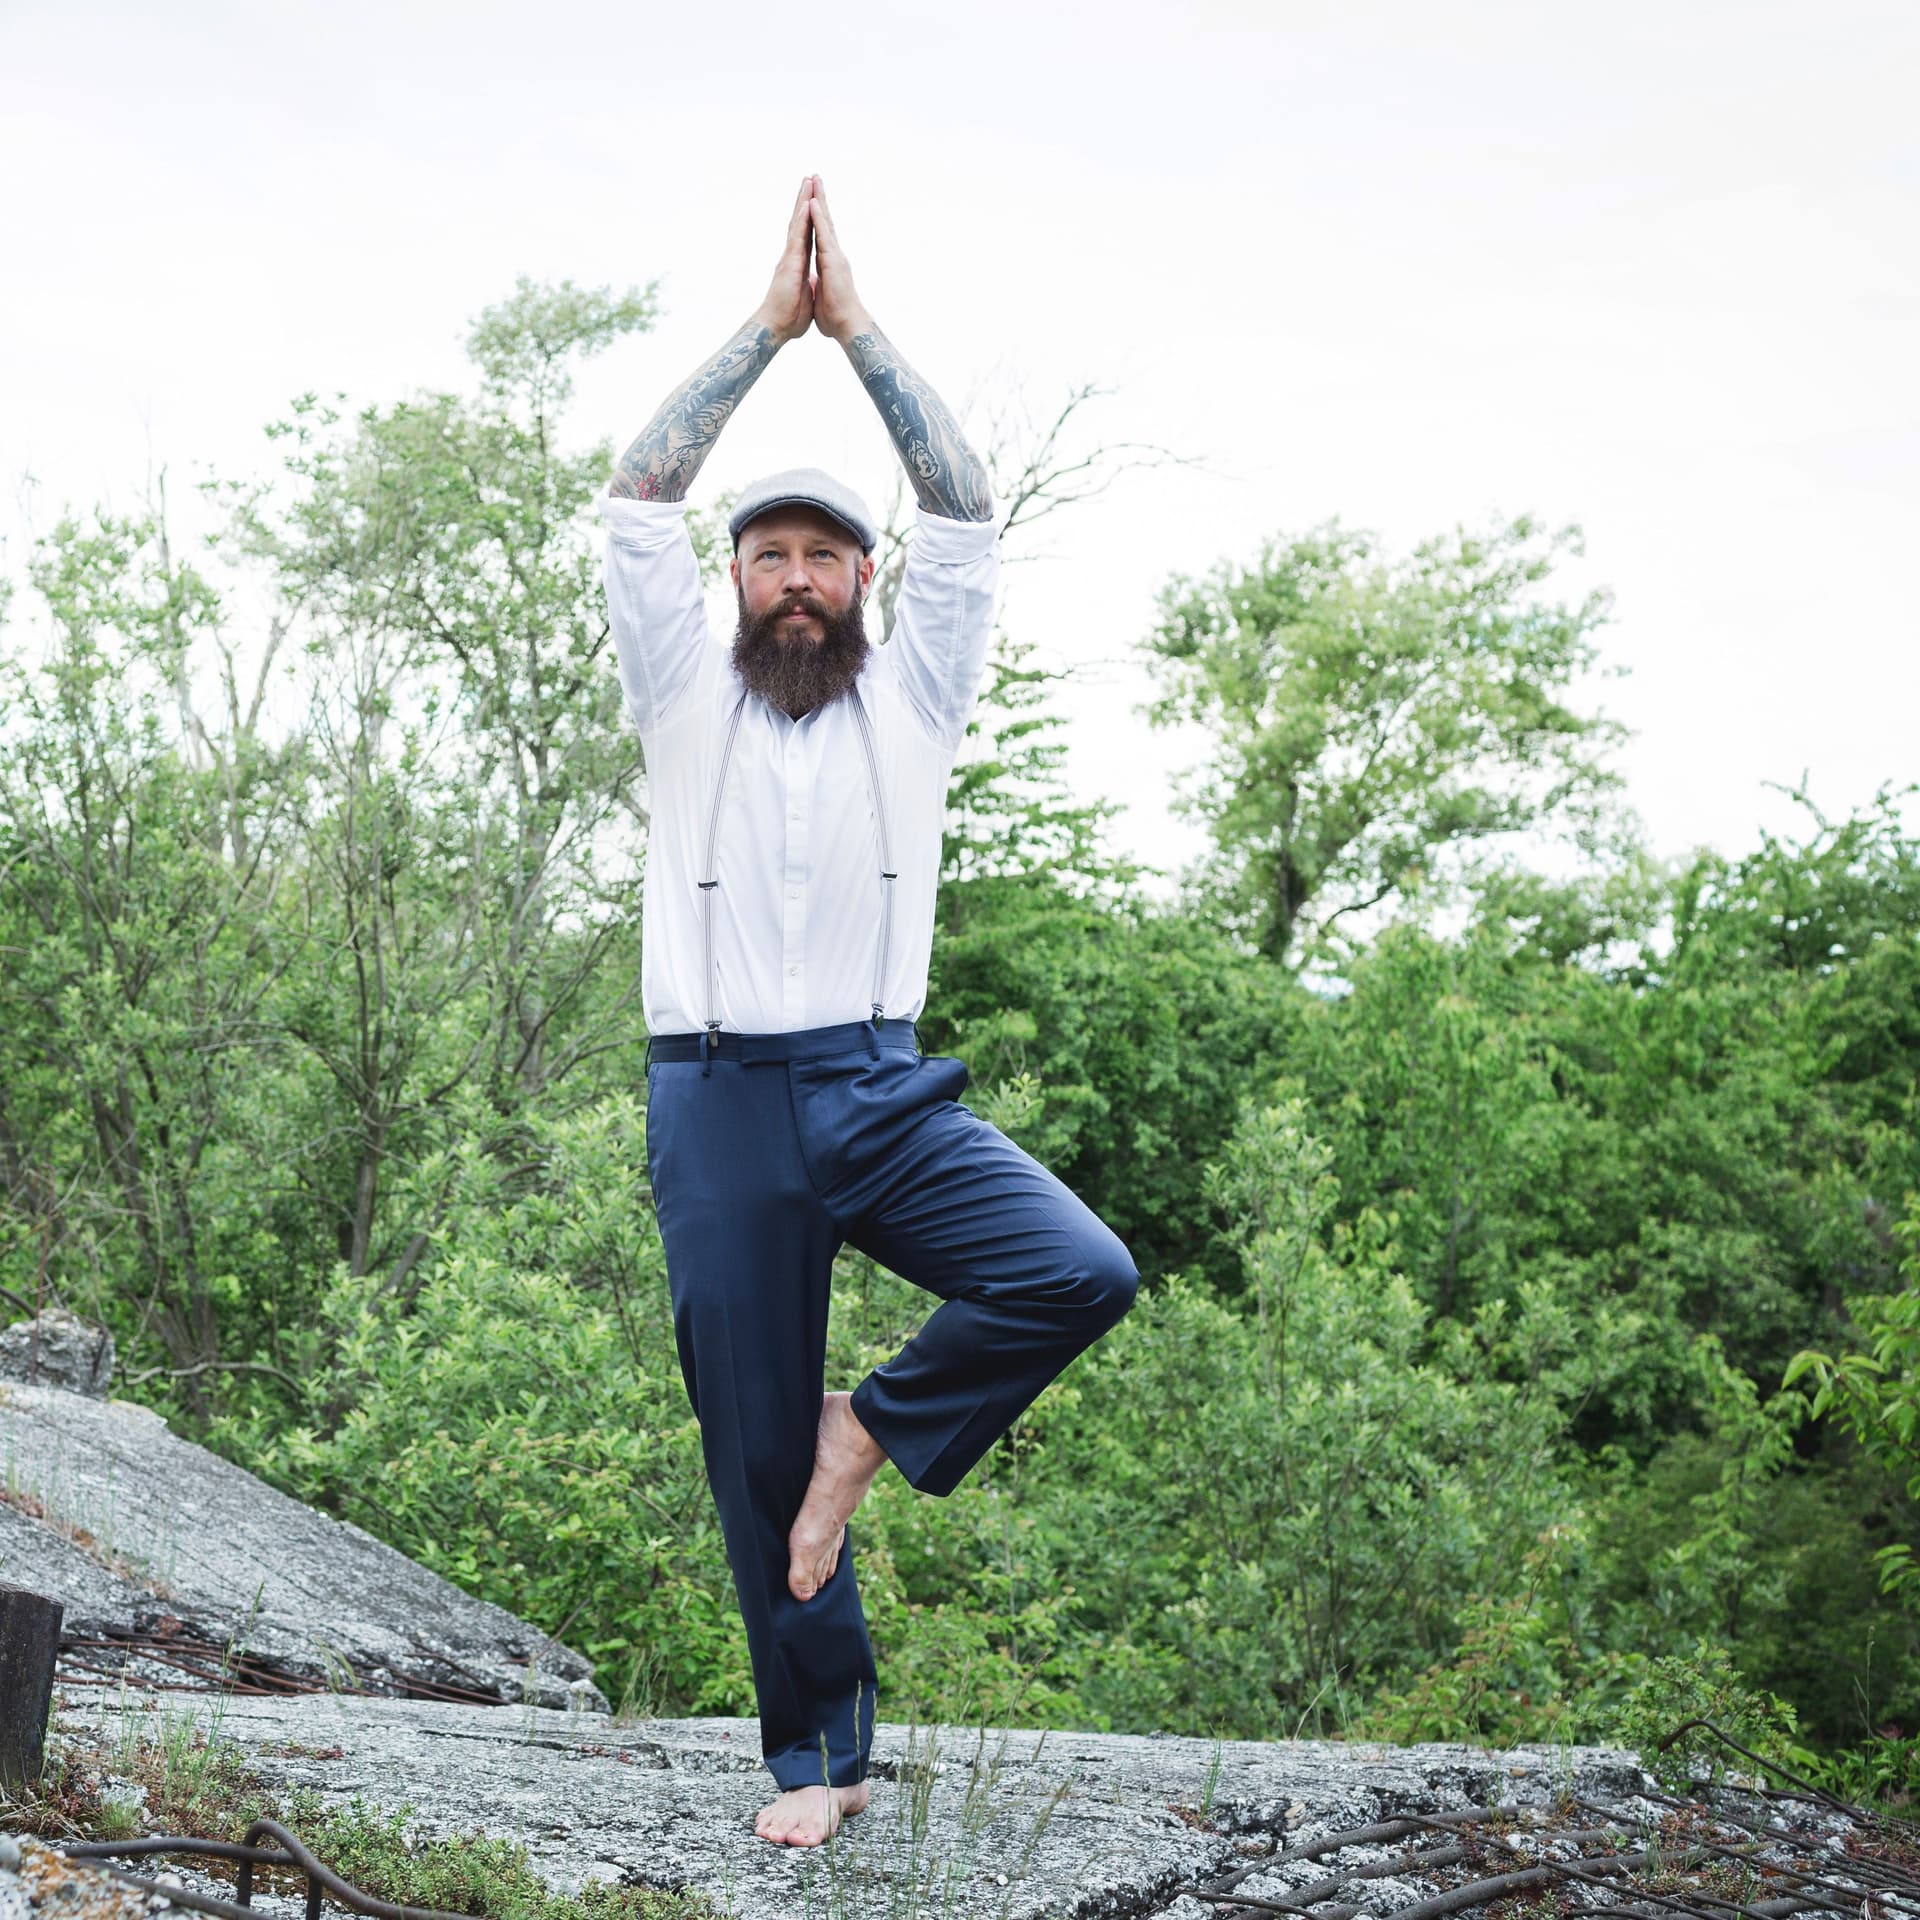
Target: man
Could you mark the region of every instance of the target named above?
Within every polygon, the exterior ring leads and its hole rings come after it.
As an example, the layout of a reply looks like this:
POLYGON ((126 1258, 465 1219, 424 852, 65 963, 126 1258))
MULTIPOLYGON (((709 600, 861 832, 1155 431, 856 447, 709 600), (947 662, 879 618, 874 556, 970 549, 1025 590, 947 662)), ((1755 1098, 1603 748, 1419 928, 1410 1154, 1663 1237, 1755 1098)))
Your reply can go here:
POLYGON ((609 605, 624 691, 644 745, 652 820, 644 883, 643 996, 649 1038, 647 1150, 681 1365, 747 1631, 766 1764, 784 1791, 759 1813, 755 1831, 773 1843, 818 1845, 865 1804, 877 1682, 845 1524, 888 1459, 919 1492, 947 1495, 1054 1376, 1128 1311, 1139 1279, 1125 1247, 1060 1181, 958 1101, 969 1075, 959 1059, 921 1056, 913 1023, 925 999, 947 780, 984 672, 997 569, 995 512, 985 471, 948 411, 862 309, 817 175, 802 182, 769 295, 749 321, 667 401, 623 457, 604 497, 609 605), (746 489, 730 517, 739 623, 730 651, 709 644, 697 564, 685 527, 685 495, 731 411, 780 348, 815 327, 841 346, 882 415, 917 495, 918 517, 886 646, 869 649, 861 609, 874 577, 875 524, 855 492, 813 468, 777 474, 746 489), (914 1339, 851 1391, 823 1393, 830 1267, 845 1242, 943 1298, 914 1339))

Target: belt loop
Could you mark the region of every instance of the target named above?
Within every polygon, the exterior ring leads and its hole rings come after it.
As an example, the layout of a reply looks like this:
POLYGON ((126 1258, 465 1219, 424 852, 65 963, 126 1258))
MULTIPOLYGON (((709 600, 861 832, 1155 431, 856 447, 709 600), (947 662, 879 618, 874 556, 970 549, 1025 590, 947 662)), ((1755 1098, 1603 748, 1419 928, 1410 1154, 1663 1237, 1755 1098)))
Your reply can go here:
POLYGON ((702 1029, 700 1037, 700 1054, 702 1065, 702 1077, 711 1077, 710 1045, 712 1036, 712 1028, 709 1026, 702 1029))
POLYGON ((876 1061, 879 1056, 879 1021, 881 1017, 881 1006, 876 1004, 873 1009, 872 1017, 866 1022, 868 1046, 870 1054, 876 1061))
POLYGON ((646 1040, 644 1071, 650 1073, 653 1062, 652 1055, 653 1037, 650 1032, 646 1040))

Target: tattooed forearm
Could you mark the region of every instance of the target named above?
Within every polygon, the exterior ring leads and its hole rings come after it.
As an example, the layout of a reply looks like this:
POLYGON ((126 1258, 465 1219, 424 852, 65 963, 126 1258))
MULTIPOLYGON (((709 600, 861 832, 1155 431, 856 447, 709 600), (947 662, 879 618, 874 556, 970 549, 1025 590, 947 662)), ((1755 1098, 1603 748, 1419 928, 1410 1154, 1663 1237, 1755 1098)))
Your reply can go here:
POLYGON ((613 495, 638 499, 672 501, 683 499, 735 406, 772 359, 780 344, 772 330, 755 318, 744 325, 710 362, 674 391, 621 458, 608 488, 613 495))
POLYGON ((943 402, 903 359, 880 331, 869 325, 846 340, 845 350, 888 427, 921 506, 933 514, 978 522, 992 517, 992 499, 986 471, 943 402))

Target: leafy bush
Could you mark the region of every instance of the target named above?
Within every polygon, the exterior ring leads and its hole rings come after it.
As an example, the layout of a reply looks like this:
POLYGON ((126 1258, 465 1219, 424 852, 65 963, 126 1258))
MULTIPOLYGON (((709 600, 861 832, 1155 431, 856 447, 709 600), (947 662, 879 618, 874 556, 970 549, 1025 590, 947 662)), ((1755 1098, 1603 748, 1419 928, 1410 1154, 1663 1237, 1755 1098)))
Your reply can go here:
POLYGON ((1565 1417, 1547 1373, 1571 1332, 1537 1296, 1511 1317, 1496 1308, 1440 1336, 1394 1263, 1385 1223, 1370 1215, 1352 1228, 1329 1229, 1337 1191, 1298 1100, 1244 1111, 1227 1153, 1206 1178, 1246 1277, 1245 1302, 1231 1305, 1190 1275, 1172 1275, 1083 1359, 1076 1400, 1061 1410, 1030 1471, 1028 1496, 1059 1567, 1080 1592, 1081 1697, 1103 1722, 1265 1738, 1339 1723, 1373 1687, 1410 1675, 1453 1641, 1471 1594, 1505 1588, 1537 1533, 1563 1516, 1567 1502, 1553 1453, 1565 1417))
POLYGON ((1749 1687, 1741 1681, 1726 1650, 1701 1641, 1690 1654, 1656 1656, 1607 1724, 1610 1737, 1637 1753, 1669 1792, 1685 1792, 1700 1771, 1716 1782, 1730 1770, 1752 1773, 1754 1768, 1703 1727, 1688 1724, 1703 1719, 1763 1759, 1789 1765, 1796 1756, 1797 1717, 1790 1705, 1771 1693, 1749 1687))
MULTIPOLYGON (((1784 1379, 1788 1386, 1810 1374, 1814 1384, 1810 1411, 1816 1416, 1829 1413, 1852 1434, 1866 1453, 1889 1472, 1905 1476, 1908 1497, 1920 1501, 1920 1196, 1910 1197, 1907 1217, 1894 1230, 1910 1249, 1901 1269, 1906 1283, 1899 1293, 1850 1298, 1847 1308, 1867 1348, 1835 1357, 1814 1350, 1802 1351, 1790 1363, 1784 1379)), ((1920 1614, 1920 1566, 1910 1540, 1888 1543, 1877 1555, 1883 1587, 1920 1614)))

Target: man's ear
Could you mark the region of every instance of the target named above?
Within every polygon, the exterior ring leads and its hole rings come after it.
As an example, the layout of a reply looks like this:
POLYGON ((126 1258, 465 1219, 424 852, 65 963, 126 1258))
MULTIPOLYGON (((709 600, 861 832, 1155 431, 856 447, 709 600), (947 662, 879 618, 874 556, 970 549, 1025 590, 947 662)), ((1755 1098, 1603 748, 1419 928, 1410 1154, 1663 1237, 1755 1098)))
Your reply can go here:
POLYGON ((862 556, 859 575, 860 598, 863 603, 867 596, 876 570, 876 564, 871 554, 862 556))
POLYGON ((730 575, 734 585, 738 588, 739 576, 739 570, 737 554, 737 549, 729 564, 730 575))

